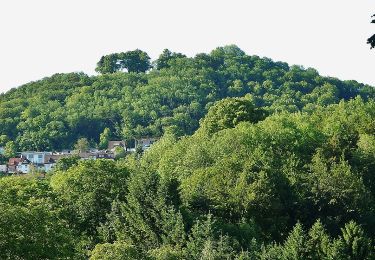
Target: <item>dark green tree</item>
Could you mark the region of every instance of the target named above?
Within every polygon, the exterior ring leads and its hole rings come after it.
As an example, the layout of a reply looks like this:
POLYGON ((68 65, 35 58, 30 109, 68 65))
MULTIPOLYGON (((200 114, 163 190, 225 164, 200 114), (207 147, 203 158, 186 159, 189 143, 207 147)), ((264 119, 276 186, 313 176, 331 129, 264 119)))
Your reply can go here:
POLYGON ((159 57, 155 62, 155 68, 159 70, 164 68, 168 68, 172 65, 169 64, 172 60, 180 58, 185 58, 186 56, 185 54, 172 52, 170 50, 166 49, 164 49, 162 53, 159 57))
POLYGON ((80 158, 78 155, 74 155, 70 156, 62 158, 59 159, 56 164, 55 169, 59 171, 66 171, 70 168, 74 166, 77 166, 79 162, 80 158))
MULTIPOLYGON (((369 38, 367 42, 367 43, 371 45, 371 48, 374 48, 375 46, 375 34, 369 38)), ((372 19, 372 23, 375 23, 375 18, 373 21, 372 19)), ((375 17, 375 15, 372 16, 375 17)))
POLYGON ((50 189, 48 181, 26 176, 24 177, 6 177, 0 179, 0 259, 38 259, 75 258, 75 243, 78 242, 67 222, 60 216, 60 206, 55 203, 53 192, 50 189))
POLYGON ((373 259, 372 257, 374 252, 373 251, 372 240, 367 237, 362 228, 362 227, 353 221, 346 224, 345 223, 345 227, 341 229, 342 233, 342 238, 344 242, 345 248, 345 253, 348 257, 348 259, 352 260, 373 259))
POLYGON ((132 51, 117 53, 110 54, 102 57, 97 64, 96 71, 102 74, 113 73, 126 69, 129 72, 134 72, 136 73, 145 72, 151 68, 150 58, 146 52, 137 49, 132 51))
POLYGON ((160 182, 159 176, 155 173, 144 171, 140 171, 132 176, 128 186, 129 192, 126 197, 126 203, 117 202, 113 204, 112 212, 109 217, 109 221, 107 225, 110 230, 114 230, 117 240, 125 241, 131 244, 137 245, 139 249, 145 252, 149 250, 157 248, 164 244, 179 248, 183 245, 185 239, 184 224, 181 214, 174 209, 172 205, 168 205, 166 190, 160 182))
POLYGON ((129 72, 134 72, 136 73, 145 72, 151 68, 150 58, 147 53, 138 49, 134 50, 119 54, 119 62, 121 66, 121 69, 125 69, 129 72))
POLYGON ((89 160, 85 161, 81 161, 77 166, 69 168, 67 171, 60 171, 53 175, 51 181, 51 185, 58 197, 66 212, 66 217, 77 230, 91 236, 94 240, 97 239, 97 229, 101 223, 106 222, 106 216, 111 210, 111 204, 116 199, 123 199, 127 190, 127 179, 129 175, 127 168, 122 165, 109 160, 89 160))
POLYGON ((95 71, 102 74, 110 73, 114 73, 120 70, 121 69, 121 65, 119 62, 119 55, 117 54, 109 54, 111 55, 102 56, 98 63, 96 68, 95 71))
POLYGON ((25 206, 19 206, 0 203, 0 259, 45 259, 68 258, 72 257, 74 253, 74 243, 76 242, 71 230, 66 228, 67 224, 59 218, 57 213, 49 208, 49 205, 39 201, 25 206))

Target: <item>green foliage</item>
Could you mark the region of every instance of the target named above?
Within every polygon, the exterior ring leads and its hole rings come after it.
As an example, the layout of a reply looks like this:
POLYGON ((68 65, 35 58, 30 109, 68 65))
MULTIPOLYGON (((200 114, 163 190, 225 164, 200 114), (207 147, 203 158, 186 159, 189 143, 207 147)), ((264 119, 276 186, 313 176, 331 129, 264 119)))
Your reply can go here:
POLYGON ((41 202, 34 202, 24 206, 11 205, 0 203, 0 259, 51 259, 72 257, 75 240, 70 230, 65 227, 65 223, 58 218, 56 212, 50 210, 48 206, 41 202))
POLYGON ((4 156, 7 158, 15 157, 16 155, 16 146, 14 142, 13 141, 10 141, 6 142, 4 149, 4 156))
POLYGON ((311 228, 308 233, 309 238, 306 244, 307 245, 302 245, 307 248, 306 249, 309 254, 308 257, 310 259, 316 259, 314 260, 323 259, 327 259, 331 254, 331 249, 330 249, 332 241, 323 225, 319 219, 318 219, 311 228))
POLYGON ((89 140, 88 142, 87 138, 80 138, 80 140, 79 138, 74 146, 74 148, 78 153, 80 152, 84 152, 88 151, 89 147, 89 140))
POLYGON ((140 254, 136 248, 136 247, 123 243, 115 242, 117 243, 112 244, 108 243, 102 244, 97 244, 91 254, 90 259, 91 260, 141 260, 146 259, 145 257, 140 254))
POLYGON ((160 70, 165 68, 169 68, 171 66, 170 63, 174 60, 180 58, 186 58, 186 56, 180 53, 171 52, 170 50, 166 49, 164 49, 162 53, 159 57, 155 62, 155 65, 156 69, 160 70))
POLYGON ((163 244, 173 245, 175 247, 181 247, 184 241, 185 232, 184 231, 184 225, 181 214, 174 209, 167 201, 168 195, 165 193, 168 192, 160 181, 159 177, 154 173, 146 171, 140 171, 131 176, 129 183, 125 203, 114 203, 108 226, 114 231, 116 239, 122 241, 126 241, 133 244, 146 251, 157 248, 163 244))
POLYGON ((247 98, 228 98, 220 101, 210 108, 207 114, 201 122, 200 126, 200 130, 208 134, 212 134, 224 129, 231 128, 235 127, 238 124, 243 121, 251 122, 255 123, 265 118, 265 112, 260 109, 256 109, 254 104, 247 98))
POLYGON ((6 144, 9 140, 8 136, 4 135, 1 135, 0 138, 0 146, 5 146, 6 144))
POLYGON ((340 230, 342 230, 342 238, 344 242, 346 255, 349 256, 348 259, 370 259, 373 252, 372 242, 364 233, 363 229, 358 225, 352 221, 344 225, 346 226, 340 230))
POLYGON ((198 220, 192 228, 191 233, 187 242, 186 249, 186 257, 189 259, 210 259, 214 260, 225 259, 233 259, 236 254, 231 245, 228 237, 221 235, 218 237, 216 237, 213 229, 213 224, 212 216, 208 215, 206 220, 202 222, 198 220))
MULTIPOLYGON (((365 100, 375 97, 375 91, 372 87, 352 81, 344 81, 320 76, 316 70, 310 68, 306 69, 299 66, 290 66, 281 62, 274 62, 270 59, 247 55, 234 45, 217 48, 208 54, 199 54, 192 58, 165 50, 155 63, 155 67, 149 73, 122 73, 123 69, 138 72, 149 68, 148 55, 139 50, 103 56, 97 67, 103 75, 89 77, 81 73, 60 74, 21 86, 0 96, 0 135, 5 135, 16 143, 20 150, 54 150, 72 148, 79 138, 85 138, 98 144, 104 129, 109 128, 113 138, 131 140, 135 137, 150 136, 161 136, 169 129, 173 129, 178 136, 189 135, 198 129, 200 121, 215 102, 228 97, 243 97, 227 108, 242 104, 245 110, 238 111, 239 121, 246 115, 248 106, 243 98, 248 94, 254 110, 265 110, 270 114, 276 111, 313 111, 320 105, 324 106, 360 96, 365 100)), ((222 119, 223 123, 237 123, 222 119)))
POLYGON ((101 74, 109 73, 113 73, 121 69, 121 67, 118 60, 118 54, 109 54, 111 55, 102 56, 98 63, 97 62, 96 72, 103 73, 101 74))
POLYGON ((109 142, 111 137, 111 133, 109 128, 105 128, 101 134, 100 135, 99 144, 99 148, 102 149, 107 149, 108 145, 108 141, 109 142))
POLYGON ((12 156, 17 149, 59 149, 76 145, 76 150, 85 151, 90 145, 106 148, 110 138, 133 140, 136 136, 162 137, 151 149, 130 155, 116 151, 117 160, 78 160, 78 156, 61 159, 52 174, 45 179, 29 177, 5 177, 0 179, 0 259, 11 259, 169 259, 374 259, 375 207, 375 114, 374 89, 356 82, 322 77, 314 70, 247 55, 235 45, 217 48, 208 54, 199 54, 192 58, 165 50, 151 71, 144 73, 150 66, 147 54, 137 51, 104 56, 98 65, 99 76, 89 77, 81 73, 59 74, 34 82, 0 95, 0 142, 12 156), (130 73, 119 72, 125 69, 130 73))
POLYGON ((113 73, 125 69, 129 72, 133 72, 137 73, 144 72, 151 68, 150 59, 147 53, 137 49, 137 50, 119 53, 109 54, 111 55, 102 56, 97 64, 96 71, 103 74, 106 73, 113 73))
POLYGON ((75 253, 74 247, 75 239, 71 230, 67 227, 67 223, 60 216, 58 207, 54 203, 53 199, 54 197, 46 181, 40 180, 34 178, 7 177, 0 179, 0 259, 44 259, 71 258, 75 253))
POLYGON ((61 158, 57 161, 55 168, 58 171, 65 171, 74 166, 77 166, 79 162, 80 158, 80 157, 76 155, 72 155, 67 157, 61 158))
POLYGON ((100 223, 104 223, 106 219, 106 215, 110 212, 112 203, 115 199, 124 197, 126 193, 127 181, 129 174, 127 168, 112 161, 106 160, 88 160, 86 161, 81 161, 77 166, 69 168, 66 172, 58 172, 52 176, 51 182, 51 186, 58 196, 58 198, 66 211, 67 217, 72 225, 74 225, 76 229, 96 238, 98 228, 100 223))
POLYGON ((114 154, 116 159, 125 158, 126 154, 126 152, 124 148, 119 146, 115 147, 115 149, 114 154))
POLYGON ((284 259, 289 259, 302 260, 307 258, 308 256, 307 248, 305 247, 307 238, 301 224, 297 223, 289 235, 283 246, 283 250, 282 257, 284 259))

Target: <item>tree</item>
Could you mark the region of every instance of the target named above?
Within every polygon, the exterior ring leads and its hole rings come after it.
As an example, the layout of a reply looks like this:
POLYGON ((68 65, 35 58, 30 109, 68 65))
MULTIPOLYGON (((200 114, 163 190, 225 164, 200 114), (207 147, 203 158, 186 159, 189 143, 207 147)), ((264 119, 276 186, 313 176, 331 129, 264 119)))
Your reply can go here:
POLYGON ((9 140, 8 136, 4 135, 0 135, 0 146, 2 146, 6 145, 6 144, 9 140))
POLYGON ((306 258, 308 254, 306 246, 306 240, 307 240, 305 232, 301 224, 299 223, 298 222, 290 233, 287 239, 284 244, 283 249, 283 255, 285 259, 302 259, 300 260, 306 259, 306 258))
POLYGON ((110 73, 114 73, 117 71, 121 69, 121 67, 118 60, 118 54, 109 54, 111 55, 102 56, 98 63, 96 68, 95 71, 100 73, 103 74, 110 73))
POLYGON ((115 158, 117 159, 124 158, 126 156, 126 152, 124 148, 125 147, 117 146, 116 145, 114 152, 115 158))
POLYGON ((86 152, 89 148, 89 143, 87 139, 88 138, 80 138, 80 140, 79 138, 74 146, 74 149, 78 151, 79 152, 86 152))
POLYGON ((56 211, 51 211, 45 203, 39 202, 35 202, 24 207, 0 203, 0 259, 49 259, 64 258, 68 259, 72 257, 75 242, 71 231, 66 228, 67 225, 57 217, 56 211))
POLYGON ((119 63, 121 64, 121 68, 123 69, 127 69, 128 72, 134 72, 136 73, 145 72, 151 68, 150 59, 150 58, 147 53, 138 49, 119 54, 119 63))
POLYGON ((230 238, 226 235, 220 234, 216 234, 215 229, 215 222, 212 218, 212 214, 207 214, 209 215, 203 216, 207 219, 197 220, 191 229, 186 246, 185 253, 186 257, 183 259, 192 259, 196 260, 203 259, 211 259, 215 260, 224 259, 235 259, 235 251, 232 246, 230 238))
POLYGON ((102 74, 113 73, 126 69, 129 72, 134 72, 136 73, 145 72, 151 68, 150 58, 146 52, 136 49, 137 50, 127 52, 108 54, 110 55, 102 56, 97 64, 96 71, 102 74))
POLYGON ((215 105, 210 108, 205 118, 201 120, 200 124, 202 129, 204 133, 212 134, 224 129, 230 128, 234 127, 241 122, 244 121, 255 123, 264 118, 265 114, 263 110, 256 108, 254 104, 251 100, 247 98, 228 98, 218 101, 215 105))
POLYGON ((59 205, 54 203, 54 197, 47 180, 29 177, 6 177, 0 179, 0 259, 57 259, 55 258, 69 259, 73 258, 75 239, 65 220, 60 217, 59 212, 59 205))
POLYGON ((69 168, 66 172, 58 172, 51 178, 51 185, 65 209, 67 213, 67 217, 72 225, 78 230, 96 237, 98 225, 106 221, 106 214, 110 212, 112 203, 116 198, 121 199, 125 196, 127 183, 127 179, 129 175, 127 168, 112 161, 108 160, 88 160, 86 161, 81 161, 77 166, 69 168))
POLYGON ((345 246, 345 252, 349 259, 355 260, 368 259, 372 259, 370 257, 373 252, 372 241, 366 236, 362 227, 353 221, 348 222, 350 223, 345 224, 345 227, 341 229, 342 233, 342 238, 344 242, 345 246))
POLYGON ((311 228, 308 233, 309 237, 306 247, 309 255, 309 259, 317 260, 321 259, 325 259, 329 253, 331 243, 331 239, 327 233, 323 225, 320 220, 321 219, 318 219, 311 228))
MULTIPOLYGON (((371 48, 374 48, 375 46, 375 34, 369 38, 367 42, 367 43, 371 45, 371 48)), ((373 22, 371 23, 375 23, 375 19, 371 21, 373 22)), ((375 17, 375 15, 371 16, 374 17, 375 17)))
POLYGON ((12 141, 8 141, 5 146, 4 151, 4 156, 8 158, 14 157, 16 154, 16 146, 14 142, 12 141))
POLYGON ((120 241, 125 241, 131 244, 137 245, 139 249, 145 252, 149 250, 157 248, 163 244, 175 247, 181 247, 185 238, 184 225, 181 213, 177 212, 173 206, 169 205, 165 188, 160 182, 160 178, 156 173, 140 170, 132 175, 129 181, 128 188, 129 192, 126 196, 126 202, 114 202, 107 226, 108 230, 114 230, 116 239, 120 241))
POLYGON ((74 166, 78 165, 80 158, 78 155, 74 155, 72 156, 71 156, 59 159, 56 164, 55 169, 59 171, 65 171, 74 166))
POLYGON ((171 52, 170 50, 166 49, 164 49, 162 55, 161 53, 159 57, 155 62, 155 66, 157 70, 159 70, 165 68, 169 68, 170 66, 169 62, 172 60, 179 58, 184 58, 187 56, 180 53, 171 52))
POLYGON ((110 129, 109 128, 105 128, 101 134, 100 133, 100 137, 99 148, 102 149, 107 149, 109 141, 110 141, 111 133, 110 129))
POLYGON ((97 244, 91 254, 90 259, 91 260, 139 260, 148 259, 144 257, 146 256, 141 255, 139 251, 136 247, 129 245, 125 243, 117 242, 116 242, 112 244, 108 243, 102 244, 97 244))

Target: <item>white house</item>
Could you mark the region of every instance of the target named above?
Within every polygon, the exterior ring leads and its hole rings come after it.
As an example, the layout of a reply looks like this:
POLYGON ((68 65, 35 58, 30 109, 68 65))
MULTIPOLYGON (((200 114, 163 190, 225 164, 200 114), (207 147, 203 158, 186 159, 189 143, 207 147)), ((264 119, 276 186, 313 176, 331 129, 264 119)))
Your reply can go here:
POLYGON ((31 170, 31 165, 32 165, 30 161, 24 158, 16 165, 16 172, 27 173, 29 173, 31 170))
POLYGON ((35 171, 47 172, 51 170, 55 166, 56 162, 62 155, 55 155, 54 156, 52 152, 36 152, 30 151, 28 152, 23 152, 22 151, 21 156, 24 160, 22 162, 18 164, 16 168, 18 172, 26 173, 30 173, 32 169, 37 170, 35 171))
POLYGON ((8 173, 8 167, 5 163, 4 165, 0 165, 0 172, 6 173, 7 171, 8 173))
POLYGON ((119 147, 125 150, 126 149, 126 145, 125 141, 121 141, 121 140, 119 141, 109 141, 108 144, 107 150, 113 152, 115 152, 116 148, 119 147))
POLYGON ((30 161, 31 163, 36 164, 44 164, 44 163, 46 160, 46 156, 51 155, 52 155, 52 152, 39 152, 29 151, 27 152, 22 152, 21 155, 23 157, 30 161))
POLYGON ((136 139, 135 142, 135 148, 139 147, 140 146, 144 151, 149 149, 158 139, 159 138, 139 138, 141 139, 136 139))

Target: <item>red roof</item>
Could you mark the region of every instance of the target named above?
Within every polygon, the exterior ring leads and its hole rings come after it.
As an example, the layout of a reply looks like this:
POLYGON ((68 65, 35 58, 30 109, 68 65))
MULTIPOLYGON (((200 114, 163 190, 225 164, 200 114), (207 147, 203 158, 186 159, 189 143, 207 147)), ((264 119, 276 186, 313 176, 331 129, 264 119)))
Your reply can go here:
POLYGON ((8 165, 12 166, 17 165, 25 160, 24 158, 10 158, 8 162, 8 165))

